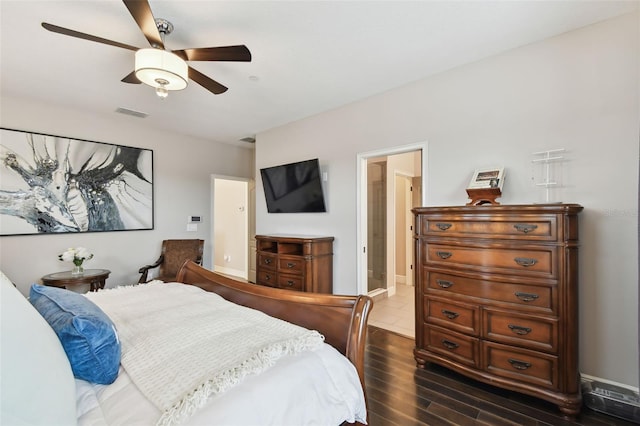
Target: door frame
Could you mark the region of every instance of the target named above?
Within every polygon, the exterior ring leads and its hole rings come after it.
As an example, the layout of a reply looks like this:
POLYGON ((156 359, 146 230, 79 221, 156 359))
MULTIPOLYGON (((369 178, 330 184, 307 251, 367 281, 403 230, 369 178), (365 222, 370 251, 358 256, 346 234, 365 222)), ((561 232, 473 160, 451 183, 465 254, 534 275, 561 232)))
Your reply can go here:
POLYGON ((358 153, 356 166, 357 174, 356 197, 357 221, 356 228, 357 256, 356 254, 357 269, 356 274, 358 294, 367 294, 367 221, 367 161, 371 158, 401 154, 416 151, 421 151, 421 176, 422 184, 421 197, 423 206, 427 197, 427 185, 428 141, 419 143, 380 149, 378 150, 358 153))

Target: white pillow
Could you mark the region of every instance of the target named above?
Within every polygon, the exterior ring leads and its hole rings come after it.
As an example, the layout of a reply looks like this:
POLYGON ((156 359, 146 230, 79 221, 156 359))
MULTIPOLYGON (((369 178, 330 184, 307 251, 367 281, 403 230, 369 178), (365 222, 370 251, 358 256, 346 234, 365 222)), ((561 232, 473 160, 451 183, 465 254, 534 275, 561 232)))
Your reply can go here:
POLYGON ((70 365, 60 341, 51 327, 0 270, 0 424, 9 426, 28 425, 73 425, 77 424, 75 394, 75 382, 70 365))

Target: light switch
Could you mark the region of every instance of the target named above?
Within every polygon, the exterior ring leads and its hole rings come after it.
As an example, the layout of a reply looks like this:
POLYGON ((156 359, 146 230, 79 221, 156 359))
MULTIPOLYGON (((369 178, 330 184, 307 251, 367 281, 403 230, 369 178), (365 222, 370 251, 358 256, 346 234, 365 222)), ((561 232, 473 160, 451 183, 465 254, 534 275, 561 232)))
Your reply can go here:
POLYGON ((189 223, 191 224, 187 224, 186 232, 197 232, 197 224, 193 223, 189 223))

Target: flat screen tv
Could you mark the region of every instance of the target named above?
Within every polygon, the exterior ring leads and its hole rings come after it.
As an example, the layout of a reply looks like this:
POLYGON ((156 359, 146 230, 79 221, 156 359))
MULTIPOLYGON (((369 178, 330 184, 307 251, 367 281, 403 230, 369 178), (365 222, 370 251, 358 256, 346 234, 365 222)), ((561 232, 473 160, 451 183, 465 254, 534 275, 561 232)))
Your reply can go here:
POLYGON ((326 212, 321 180, 321 176, 318 158, 304 161, 260 169, 266 200, 268 213, 291 213, 314 212, 326 212))

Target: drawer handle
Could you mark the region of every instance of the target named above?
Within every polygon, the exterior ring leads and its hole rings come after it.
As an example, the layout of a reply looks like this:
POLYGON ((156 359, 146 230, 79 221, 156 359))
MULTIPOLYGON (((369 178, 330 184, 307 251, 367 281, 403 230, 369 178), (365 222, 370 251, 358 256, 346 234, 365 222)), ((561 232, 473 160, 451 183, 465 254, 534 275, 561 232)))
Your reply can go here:
POLYGON ((287 283, 288 286, 293 286, 294 284, 295 283, 291 280, 288 280, 287 283))
POLYGON ((445 231, 451 228, 452 224, 448 223, 437 223, 435 224, 437 228, 443 231, 445 231))
POLYGON ((518 257, 513 260, 519 265, 525 267, 527 267, 535 265, 538 261, 537 259, 529 258, 522 258, 518 257))
POLYGON ((527 302, 534 301, 540 297, 536 294, 527 293, 521 292, 517 292, 516 291, 515 296, 523 301, 527 302))
POLYGON ((451 319, 451 320, 456 318, 460 315, 458 313, 451 311, 443 309, 441 312, 449 319, 451 319))
POLYGON ((443 339, 442 341, 443 347, 444 345, 447 349, 454 350, 452 349, 456 349, 460 346, 457 343, 449 341, 450 340, 443 339))
POLYGON ((522 232, 526 234, 537 229, 538 226, 533 224, 515 224, 514 227, 517 231, 522 232))
POLYGON ((441 251, 437 251, 436 253, 438 257, 439 257, 442 259, 447 259, 451 257, 452 255, 452 253, 451 252, 441 251))
POLYGON ((265 280, 267 280, 267 281, 271 279, 271 276, 269 274, 265 274, 265 280))
POLYGON ((508 361, 515 369, 521 370, 525 370, 531 367, 531 363, 510 358, 508 361))
POLYGON ((531 328, 527 327, 519 326, 511 324, 510 325, 509 323, 508 328, 516 334, 520 335, 524 335, 529 334, 532 330, 531 328))
POLYGON ((271 258, 265 258, 264 261, 265 264, 271 264, 272 260, 271 258))
POLYGON ((453 282, 439 279, 436 279, 436 283, 442 288, 450 288, 453 284, 453 282))
POLYGON ((292 268, 295 267, 296 264, 292 262, 288 262, 287 265, 288 268, 292 268))

